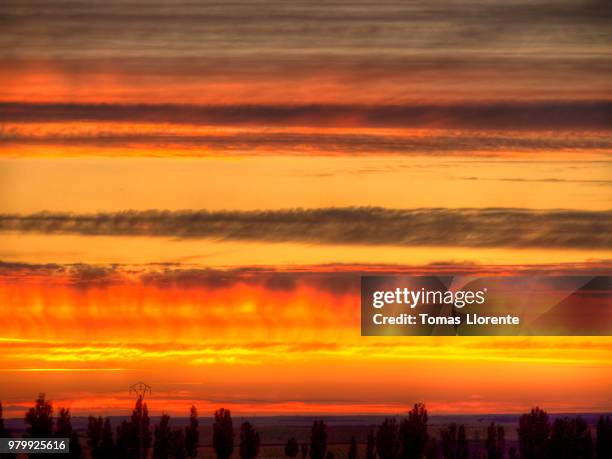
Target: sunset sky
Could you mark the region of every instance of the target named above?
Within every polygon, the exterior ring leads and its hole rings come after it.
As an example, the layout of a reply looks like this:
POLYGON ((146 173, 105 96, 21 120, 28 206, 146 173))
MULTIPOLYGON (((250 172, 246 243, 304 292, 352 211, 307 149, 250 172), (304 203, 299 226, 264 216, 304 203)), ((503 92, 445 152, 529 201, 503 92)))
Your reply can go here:
POLYGON ((132 404, 128 385, 141 380, 153 386, 150 411, 186 414, 193 403, 205 414, 224 405, 239 414, 398 413, 420 400, 434 413, 522 412, 537 404, 553 412, 612 412, 612 337, 360 337, 359 277, 367 273, 510 275, 515 274, 612 274, 612 10, 600 1, 348 2, 273 1, 201 2, 3 0, 0 4, 0 396, 6 416, 20 416, 40 391, 75 414, 124 414, 132 404))

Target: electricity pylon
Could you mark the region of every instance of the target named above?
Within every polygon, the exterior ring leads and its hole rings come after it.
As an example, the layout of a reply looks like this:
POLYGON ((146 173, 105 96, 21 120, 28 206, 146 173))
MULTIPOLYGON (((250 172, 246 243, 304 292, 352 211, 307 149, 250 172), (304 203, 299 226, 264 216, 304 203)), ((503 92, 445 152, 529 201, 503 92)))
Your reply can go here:
POLYGON ((151 396, 151 386, 143 382, 137 382, 129 387, 129 394, 136 394, 140 402, 139 405, 139 456, 140 459, 146 459, 144 455, 144 437, 143 420, 143 416, 144 400, 147 393, 151 396))
POLYGON ((146 394, 151 394, 151 386, 143 382, 137 382, 129 387, 129 394, 135 394, 140 398, 144 399, 146 394))

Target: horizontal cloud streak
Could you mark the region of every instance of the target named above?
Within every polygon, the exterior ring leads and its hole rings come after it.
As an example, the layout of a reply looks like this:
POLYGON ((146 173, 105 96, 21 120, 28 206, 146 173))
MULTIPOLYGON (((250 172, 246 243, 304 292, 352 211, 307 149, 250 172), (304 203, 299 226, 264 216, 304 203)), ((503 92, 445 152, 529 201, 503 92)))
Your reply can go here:
POLYGON ((85 55, 179 55, 198 56, 208 52, 237 52, 285 49, 314 50, 345 49, 361 51, 365 49, 416 50, 446 49, 455 50, 487 50, 493 47, 514 52, 587 49, 595 51, 609 43, 610 33, 609 29, 610 13, 604 2, 543 1, 539 2, 403 2, 395 0, 373 5, 366 2, 343 1, 321 4, 301 0, 288 3, 277 0, 258 2, 147 2, 147 9, 141 3, 72 1, 68 9, 62 2, 5 0, 0 6, 5 34, 0 35, 0 49, 7 53, 48 54, 50 42, 58 52, 71 57, 85 55))
POLYGON ((48 285, 54 284, 83 288, 135 283, 152 286, 165 287, 220 289, 236 286, 240 284, 263 287, 272 291, 289 291, 303 284, 320 290, 340 294, 347 293, 358 294, 361 276, 368 275, 454 276, 459 275, 497 276, 512 275, 540 275, 553 276, 562 275, 605 276, 611 271, 612 259, 582 263, 574 263, 491 265, 476 263, 434 263, 419 265, 383 264, 345 264, 305 265, 297 267, 263 266, 246 266, 231 269, 207 268, 175 263, 134 265, 111 264, 61 264, 55 263, 41 264, 0 261, 0 279, 18 282, 27 282, 36 279, 48 285))
POLYGON ((290 101, 294 104, 387 104, 391 101, 396 104, 430 101, 497 100, 610 100, 612 63, 606 56, 569 54, 543 59, 538 55, 491 55, 489 51, 476 55, 458 56, 454 53, 441 55, 390 53, 386 48, 383 52, 371 52, 366 54, 322 53, 259 52, 236 56, 207 56, 196 59, 181 57, 122 58, 118 57, 63 59, 38 59, 0 58, 0 100, 30 102, 150 103, 229 104, 274 104, 290 101))
POLYGON ((415 135, 371 134, 360 134, 356 133, 340 134, 285 132, 241 132, 229 134, 165 134, 161 132, 138 132, 138 127, 134 127, 134 133, 126 134, 119 131, 105 130, 98 133, 50 133, 22 132, 18 129, 0 127, 0 142, 7 148, 22 145, 81 146, 97 148, 122 148, 121 155, 129 155, 132 148, 137 152, 147 149, 153 152, 163 149, 166 155, 193 155, 223 152, 239 154, 264 154, 268 153, 299 154, 401 154, 440 153, 445 154, 473 152, 483 152, 493 154, 502 154, 515 152, 580 151, 587 153, 596 151, 605 152, 612 151, 612 137, 598 133, 572 132, 560 137, 547 132, 536 135, 502 132, 489 133, 485 132, 436 130, 415 135))
POLYGON ((59 103, 0 103, 0 122, 64 122, 79 121, 147 123, 161 123, 228 126, 289 126, 364 127, 490 129, 522 129, 527 130, 550 129, 577 129, 612 130, 612 101, 573 101, 569 102, 539 101, 535 102, 473 102, 458 104, 382 105, 378 106, 358 105, 222 105, 210 106, 179 104, 129 104, 59 103))
POLYGON ((500 208, 478 209, 424 209, 402 210, 379 208, 358 207, 352 208, 298 209, 266 211, 167 211, 155 210, 89 214, 43 213, 28 215, 0 214, 0 231, 33 232, 53 234, 174 237, 181 238, 217 238, 229 240, 254 240, 268 242, 280 242, 295 241, 320 244, 387 245, 410 246, 521 247, 562 248, 612 248, 612 211, 593 212, 573 210, 556 210, 546 211, 500 208))

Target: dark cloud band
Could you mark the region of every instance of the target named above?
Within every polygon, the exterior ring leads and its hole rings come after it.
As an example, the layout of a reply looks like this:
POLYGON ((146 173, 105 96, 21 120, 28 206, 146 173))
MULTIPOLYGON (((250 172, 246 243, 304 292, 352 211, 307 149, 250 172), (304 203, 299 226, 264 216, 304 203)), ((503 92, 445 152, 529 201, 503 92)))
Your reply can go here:
POLYGON ((437 263, 422 265, 337 264, 323 265, 305 265, 297 267, 251 266, 229 269, 221 269, 198 267, 173 263, 134 265, 129 266, 117 264, 107 265, 73 264, 34 264, 14 262, 4 262, 0 260, 0 279, 12 279, 17 282, 26 279, 36 278, 52 284, 70 285, 74 287, 94 287, 115 284, 138 283, 160 287, 169 287, 218 289, 229 288, 239 284, 260 286, 269 290, 287 291, 302 285, 307 285, 337 294, 358 293, 361 275, 391 275, 434 276, 475 275, 485 276, 512 275, 575 275, 604 276, 609 274, 612 265, 610 260, 571 263, 530 265, 493 265, 469 263, 437 263))
POLYGON ((177 55, 198 56, 206 52, 236 52, 286 49, 306 51, 348 49, 354 52, 366 49, 391 50, 437 50, 442 49, 480 51, 494 48, 517 52, 587 49, 593 54, 609 42, 611 13, 605 1, 574 2, 561 0, 530 2, 492 2, 488 1, 456 2, 410 2, 391 0, 381 3, 342 1, 320 3, 303 0, 288 2, 279 0, 222 2, 214 1, 190 2, 147 2, 144 10, 141 3, 112 0, 101 2, 74 0, 67 9, 65 2, 49 1, 4 0, 0 4, 0 13, 4 34, 0 34, 0 52, 49 55, 51 44, 58 54, 72 56, 105 56, 111 53, 125 56, 152 55, 177 55))
POLYGON ((0 215, 0 231, 33 232, 48 234, 62 234, 166 237, 189 238, 216 238, 224 240, 252 240, 266 242, 294 242, 326 244, 425 246, 580 248, 612 249, 612 211, 591 212, 572 210, 541 211, 537 210, 499 208, 481 209, 425 209, 401 210, 362 207, 257 211, 131 211, 91 214, 43 213, 28 215, 0 215))
POLYGON ((449 105, 374 106, 358 105, 246 105, 209 106, 168 104, 151 105, 147 104, 122 104, 0 103, 0 122, 68 122, 72 121, 161 123, 238 126, 334 126, 416 128, 423 127, 473 129, 583 129, 610 130, 612 126, 612 101, 574 101, 568 102, 541 101, 537 102, 511 102, 469 103, 449 105))
POLYGON ((99 134, 79 135, 52 134, 34 135, 22 134, 0 129, 0 142, 7 146, 28 145, 84 146, 98 148, 124 148, 121 154, 129 154, 130 149, 163 148, 178 155, 192 155, 223 152, 230 154, 264 154, 268 152, 294 154, 314 152, 318 154, 345 154, 349 155, 390 154, 406 155, 426 153, 451 155, 455 153, 478 152, 501 155, 513 152, 538 152, 572 150, 607 152, 612 149, 612 137, 605 135, 592 135, 582 132, 560 137, 540 132, 538 136, 524 135, 514 132, 506 135, 498 132, 487 135, 481 131, 461 131, 460 135, 448 135, 442 130, 427 136, 400 136, 385 134, 309 134, 286 132, 276 132, 254 133, 242 132, 230 135, 184 135, 141 132, 126 135, 120 132, 105 131, 99 134))

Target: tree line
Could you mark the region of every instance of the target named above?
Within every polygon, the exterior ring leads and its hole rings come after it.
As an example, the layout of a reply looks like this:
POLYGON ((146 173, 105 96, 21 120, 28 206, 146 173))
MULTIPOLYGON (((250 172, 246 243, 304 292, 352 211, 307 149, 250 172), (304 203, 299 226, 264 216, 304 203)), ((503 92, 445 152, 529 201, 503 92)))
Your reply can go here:
MULTIPOLYGON (((483 451, 467 438, 465 426, 453 423, 441 429, 438 437, 429 434, 428 413, 424 404, 414 405, 405 418, 390 417, 368 433, 363 459, 588 459, 612 459, 612 421, 610 416, 600 416, 596 426, 596 436, 593 440, 590 427, 580 416, 551 419, 545 411, 537 407, 519 417, 517 447, 506 444, 504 427, 493 422, 488 426, 483 451)), ((121 422, 114 431, 109 418, 89 416, 86 434, 86 441, 92 459, 136 459, 152 457, 156 459, 185 459, 197 457, 200 443, 198 413, 195 406, 191 407, 188 426, 181 428, 170 427, 170 415, 163 414, 152 430, 147 405, 142 398, 138 398, 130 418, 121 422)), ((78 436, 72 427, 70 409, 61 408, 55 416, 52 404, 41 393, 24 417, 26 428, 24 438, 70 438, 70 459, 81 459, 84 453, 78 436)), ((255 459, 259 456, 261 443, 260 436, 254 425, 247 421, 241 423, 237 442, 230 410, 222 408, 215 412, 212 430, 212 446, 218 459, 230 459, 237 450, 240 459, 255 459)), ((289 458, 336 459, 328 447, 327 426, 323 420, 315 420, 312 426, 309 441, 300 444, 296 438, 289 438, 284 447, 284 455, 289 458)), ((350 459, 359 459, 357 438, 352 436, 346 456, 350 459)), ((0 402, 0 437, 11 437, 4 423, 0 402)), ((37 458, 45 455, 37 452, 37 458)))

